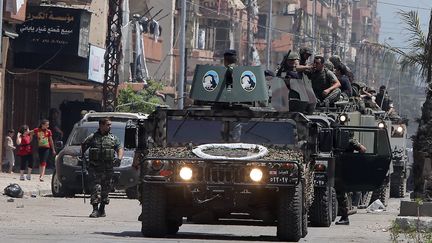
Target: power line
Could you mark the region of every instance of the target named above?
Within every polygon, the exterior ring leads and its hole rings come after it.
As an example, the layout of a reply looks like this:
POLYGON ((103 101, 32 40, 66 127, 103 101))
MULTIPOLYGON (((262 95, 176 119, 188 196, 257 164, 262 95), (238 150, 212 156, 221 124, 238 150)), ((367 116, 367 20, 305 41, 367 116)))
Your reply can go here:
MULTIPOLYGON (((236 20, 239 22, 247 23, 248 21, 249 20, 244 20, 238 17, 234 17, 230 15, 222 13, 210 8, 203 6, 203 5, 192 2, 189 0, 187 0, 188 3, 195 6, 199 6, 198 7, 223 16, 228 17, 231 19, 236 20)), ((270 28, 264 25, 257 24, 256 26, 264 29, 269 30, 268 29, 276 32, 283 33, 291 35, 295 37, 304 38, 310 40, 314 40, 314 39, 313 37, 308 36, 304 36, 285 31, 277 28, 271 27, 270 28)), ((333 44, 334 46, 343 47, 347 44, 349 44, 350 43, 343 42, 339 42, 339 44, 336 44, 332 42, 326 41, 321 40, 317 38, 315 38, 315 39, 323 43, 333 44)))
POLYGON ((420 10, 426 10, 430 11, 432 9, 428 8, 418 7, 407 5, 398 4, 385 2, 379 1, 376 2, 386 5, 395 6, 399 7, 412 8, 420 10))

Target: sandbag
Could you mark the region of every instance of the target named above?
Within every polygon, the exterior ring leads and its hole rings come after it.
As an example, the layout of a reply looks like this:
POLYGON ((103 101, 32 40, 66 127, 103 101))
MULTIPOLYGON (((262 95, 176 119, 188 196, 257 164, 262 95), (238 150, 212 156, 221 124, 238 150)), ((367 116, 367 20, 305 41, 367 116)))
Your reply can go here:
POLYGON ((11 197, 18 198, 22 198, 24 193, 20 186, 19 185, 15 183, 12 183, 6 187, 5 186, 4 193, 4 194, 9 196, 11 197))

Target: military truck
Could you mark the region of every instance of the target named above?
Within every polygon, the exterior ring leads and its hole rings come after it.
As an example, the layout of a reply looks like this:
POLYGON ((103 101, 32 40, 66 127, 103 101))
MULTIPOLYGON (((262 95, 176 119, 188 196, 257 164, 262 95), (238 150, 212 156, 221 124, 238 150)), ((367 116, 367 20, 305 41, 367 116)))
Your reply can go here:
MULTIPOLYGON (((371 152, 381 154, 382 161, 367 155, 353 155, 362 159, 369 157, 375 164, 375 168, 361 167, 368 176, 362 175, 363 185, 359 177, 357 185, 351 188, 358 187, 356 190, 350 189, 353 196, 349 199, 352 206, 361 207, 366 207, 376 199, 380 199, 383 204, 387 205, 390 194, 389 186, 390 180, 389 176, 392 170, 391 162, 392 152, 390 148, 389 152, 385 147, 390 146, 389 133, 387 128, 389 125, 388 121, 382 119, 383 112, 363 107, 360 99, 354 97, 348 101, 337 102, 335 105, 336 109, 331 110, 326 113, 335 118, 337 123, 347 128, 357 128, 351 132, 357 134, 353 137, 367 148, 367 154, 371 152), (368 138, 372 136, 370 128, 379 131, 376 135, 383 136, 384 132, 389 137, 376 139, 368 138), (378 140, 384 143, 383 147, 375 147, 378 140), (371 185, 367 185, 375 174, 376 180, 371 185), (376 185, 376 181, 381 181, 381 184, 376 185)), ((335 160, 339 161, 346 156, 342 154, 335 160)), ((340 171, 336 170, 336 177, 341 177, 340 171)), ((336 188, 341 191, 340 183, 336 183, 336 188)), ((354 167, 349 167, 349 170, 354 169, 354 167)), ((343 190, 348 189, 344 185, 343 190)), ((339 167, 337 162, 336 167, 339 167)), ((348 164, 347 161, 344 165, 348 164)))
POLYGON ((139 199, 142 205, 142 211, 139 219, 142 223, 143 236, 158 237, 177 233, 184 217, 193 220, 202 216, 215 220, 240 216, 260 220, 267 225, 276 225, 278 239, 285 241, 297 241, 307 234, 308 210, 312 203, 314 186, 314 168, 317 161, 315 157, 318 151, 330 152, 333 136, 322 132, 321 126, 307 118, 304 114, 297 112, 281 112, 268 107, 255 107, 256 101, 268 101, 268 93, 263 70, 259 67, 242 66, 233 68, 232 85, 226 86, 226 67, 197 65, 191 89, 191 97, 196 104, 184 109, 157 108, 145 121, 128 124, 124 146, 136 148, 134 164, 140 167, 140 194, 139 199))
POLYGON ((407 177, 407 171, 408 155, 406 146, 407 140, 407 127, 408 123, 407 119, 396 116, 397 117, 386 118, 387 122, 383 122, 388 130, 392 152, 392 160, 390 174, 389 178, 390 180, 388 187, 389 187, 389 196, 396 198, 403 198, 405 194, 406 189, 407 177))
MULTIPOLYGON (((338 205, 335 186, 335 159, 333 149, 333 133, 332 122, 334 122, 331 118, 323 115, 307 115, 307 118, 317 123, 321 126, 320 132, 320 136, 326 136, 332 138, 328 140, 332 143, 324 145, 320 144, 318 152, 314 158, 315 159, 314 174, 314 199, 309 212, 309 218, 311 226, 322 227, 329 227, 336 218, 337 214, 338 205)), ((321 139, 319 140, 323 141, 326 139, 321 139)))

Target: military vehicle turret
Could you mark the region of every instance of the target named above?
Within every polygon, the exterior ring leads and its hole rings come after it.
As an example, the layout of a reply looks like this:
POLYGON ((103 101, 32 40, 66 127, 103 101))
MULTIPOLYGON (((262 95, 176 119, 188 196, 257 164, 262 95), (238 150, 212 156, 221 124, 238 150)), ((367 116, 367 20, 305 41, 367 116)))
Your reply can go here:
MULTIPOLYGON (((263 70, 259 67, 242 66, 233 68, 232 86, 225 83, 226 68, 199 64, 196 68, 190 95, 195 102, 192 106, 182 109, 157 108, 145 121, 128 124, 124 146, 136 148, 134 164, 140 167, 140 200, 142 204, 142 212, 139 219, 142 223, 142 232, 145 237, 162 237, 168 234, 175 234, 181 225, 183 216, 193 221, 204 218, 211 220, 235 217, 240 214, 244 217, 260 220, 267 225, 276 225, 278 239, 286 241, 297 241, 307 234, 307 215, 313 199, 315 158, 319 151, 331 152, 333 136, 324 131, 320 125, 299 112, 277 111, 270 107, 257 107, 253 105, 268 100, 268 92, 263 70)), ((321 166, 329 165, 324 161, 321 166)))

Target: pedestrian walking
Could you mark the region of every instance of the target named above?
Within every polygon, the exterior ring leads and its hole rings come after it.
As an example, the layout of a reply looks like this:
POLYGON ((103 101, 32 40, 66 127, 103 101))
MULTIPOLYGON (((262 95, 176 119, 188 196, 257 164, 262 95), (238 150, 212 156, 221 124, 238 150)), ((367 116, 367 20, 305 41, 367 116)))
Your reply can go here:
POLYGON ((103 118, 99 120, 99 129, 87 137, 81 145, 81 155, 84 159, 85 153, 89 148, 88 180, 91 192, 91 198, 90 202, 93 207, 93 212, 88 216, 94 218, 99 217, 105 217, 105 205, 109 204, 109 200, 108 193, 111 191, 112 185, 113 167, 121 165, 119 164, 123 156, 123 150, 119 138, 111 133, 111 121, 107 118, 103 118), (116 159, 114 152, 118 153, 116 159))
POLYGON ((25 180, 24 173, 27 168, 27 177, 26 175, 27 180, 31 180, 31 172, 33 167, 33 163, 32 146, 31 144, 32 136, 29 129, 28 125, 22 125, 20 128, 16 138, 16 143, 18 147, 17 155, 20 159, 20 180, 25 180))
POLYGON ((9 132, 5 138, 4 144, 5 150, 5 154, 3 163, 8 166, 8 168, 7 172, 9 173, 13 173, 13 169, 15 162, 14 150, 16 149, 13 142, 13 138, 15 134, 15 130, 11 129, 7 131, 9 132))
POLYGON ((54 143, 52 137, 52 132, 49 128, 49 121, 45 119, 43 119, 40 124, 39 127, 34 129, 33 133, 37 138, 38 143, 39 165, 40 178, 38 179, 42 182, 44 181, 45 171, 47 164, 48 158, 50 154, 50 150, 52 151, 52 155, 55 156, 56 152, 54 147, 54 143))

